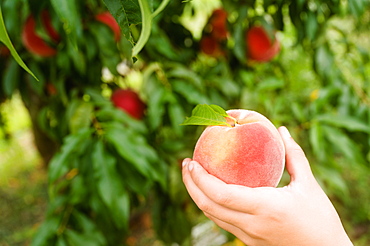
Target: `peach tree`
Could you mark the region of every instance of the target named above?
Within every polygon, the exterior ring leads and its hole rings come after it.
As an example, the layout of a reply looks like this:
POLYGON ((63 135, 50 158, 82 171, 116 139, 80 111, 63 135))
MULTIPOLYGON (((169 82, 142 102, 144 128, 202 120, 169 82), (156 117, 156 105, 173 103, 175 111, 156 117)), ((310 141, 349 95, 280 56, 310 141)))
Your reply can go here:
POLYGON ((364 35, 369 33, 364 27, 369 24, 368 1, 284 1, 280 0, 248 1, 218 1, 196 0, 191 1, 123 0, 1 0, 1 11, 5 22, 1 24, 0 43, 1 101, 11 98, 15 94, 19 94, 30 114, 36 145, 48 170, 50 200, 44 221, 33 238, 32 245, 128 245, 133 226, 143 215, 150 214, 153 228, 158 238, 169 244, 175 242, 182 245, 192 245, 191 228, 197 221, 193 205, 181 182, 181 159, 191 156, 195 142, 203 128, 180 126, 197 104, 215 104, 225 108, 243 108, 259 111, 273 120, 276 125, 287 125, 308 154, 317 177, 337 203, 351 224, 359 225, 368 222, 370 197, 367 193, 370 152, 369 54, 364 35), (29 67, 28 72, 17 64, 23 62, 29 67), (365 201, 361 204, 353 201, 357 196, 365 201))

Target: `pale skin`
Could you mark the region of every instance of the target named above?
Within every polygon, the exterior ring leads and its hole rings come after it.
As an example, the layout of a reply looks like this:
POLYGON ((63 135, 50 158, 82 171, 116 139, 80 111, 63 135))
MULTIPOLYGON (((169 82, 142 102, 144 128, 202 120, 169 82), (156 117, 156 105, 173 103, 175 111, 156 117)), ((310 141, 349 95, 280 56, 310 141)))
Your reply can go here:
POLYGON ((269 187, 251 188, 243 186, 227 184, 206 172, 200 164, 188 158, 183 161, 183 181, 191 197, 204 214, 222 228, 233 234, 249 246, 332 246, 342 246, 353 245, 346 233, 339 217, 333 205, 314 177, 307 159, 302 149, 291 137, 288 130, 284 127, 279 127, 279 132, 284 142, 286 150, 286 169, 290 176, 290 182, 286 187, 273 188, 269 187))

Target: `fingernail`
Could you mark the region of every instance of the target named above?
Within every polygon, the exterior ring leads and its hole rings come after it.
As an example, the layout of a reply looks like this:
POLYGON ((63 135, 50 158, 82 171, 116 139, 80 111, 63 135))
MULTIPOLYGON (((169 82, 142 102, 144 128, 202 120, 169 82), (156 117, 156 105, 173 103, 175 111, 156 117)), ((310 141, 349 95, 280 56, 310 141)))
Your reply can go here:
POLYGON ((188 159, 184 159, 182 163, 182 167, 183 167, 188 164, 190 160, 188 159))
POLYGON ((279 129, 281 129, 281 132, 284 137, 290 138, 291 137, 290 133, 286 127, 284 126, 283 126, 279 129))
POLYGON ((188 170, 191 171, 192 171, 194 167, 194 163, 192 162, 193 161, 189 162, 188 166, 188 170))

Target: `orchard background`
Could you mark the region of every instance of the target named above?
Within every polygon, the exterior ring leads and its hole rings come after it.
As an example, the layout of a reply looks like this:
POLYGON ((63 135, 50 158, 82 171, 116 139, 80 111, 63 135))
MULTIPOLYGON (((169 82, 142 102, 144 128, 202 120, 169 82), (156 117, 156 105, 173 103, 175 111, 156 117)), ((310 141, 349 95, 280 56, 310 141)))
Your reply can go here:
MULTIPOLYGON (((197 104, 216 104, 226 109, 239 108, 255 110, 267 116, 276 126, 285 125, 305 151, 311 163, 314 174, 335 205, 355 245, 368 245, 370 241, 370 65, 370 2, 366 0, 301 0, 297 1, 269 0, 221 1, 209 0, 176 1, 170 0, 0 0, 4 23, 0 22, 0 82, 2 153, 23 154, 22 162, 37 161, 43 166, 32 171, 41 175, 47 171, 47 186, 40 186, 31 192, 47 198, 47 204, 41 207, 42 221, 19 233, 0 228, 0 245, 198 245, 212 244, 209 235, 222 236, 221 244, 232 245, 240 243, 230 235, 211 226, 202 239, 198 229, 207 222, 186 193, 181 178, 181 159, 191 156, 196 141, 203 127, 179 126, 197 104), (12 142, 23 122, 29 119, 35 144, 29 143, 23 152, 11 148, 21 148, 12 142), (18 65, 15 50, 35 77, 18 65), (4 26, 15 49, 8 44, 4 26), (39 154, 29 151, 34 145, 39 154), (20 98, 27 114, 19 104, 20 98)), ((0 169, 3 180, 0 184, 11 189, 14 172, 5 173, 9 158, 2 158, 0 169)), ((2 216, 11 213, 13 204, 7 204, 8 193, 1 187, 2 216)), ((21 181, 34 185, 35 178, 21 181)), ((286 184, 289 178, 285 175, 280 185, 286 184)))

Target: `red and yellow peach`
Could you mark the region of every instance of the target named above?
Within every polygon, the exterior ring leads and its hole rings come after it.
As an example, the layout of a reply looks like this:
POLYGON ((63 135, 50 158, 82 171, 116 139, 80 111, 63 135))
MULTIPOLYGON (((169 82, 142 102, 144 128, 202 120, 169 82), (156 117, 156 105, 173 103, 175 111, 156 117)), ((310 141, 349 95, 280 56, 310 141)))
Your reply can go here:
POLYGON ((211 174, 217 177, 228 184, 233 184, 242 185, 250 187, 276 187, 281 179, 283 173, 285 161, 285 151, 283 142, 275 126, 264 116, 254 111, 244 110, 230 110, 226 113, 237 121, 235 122, 227 118, 228 123, 232 126, 208 126, 200 136, 194 150, 193 159, 198 162, 211 174))

